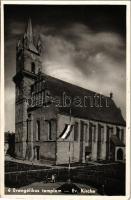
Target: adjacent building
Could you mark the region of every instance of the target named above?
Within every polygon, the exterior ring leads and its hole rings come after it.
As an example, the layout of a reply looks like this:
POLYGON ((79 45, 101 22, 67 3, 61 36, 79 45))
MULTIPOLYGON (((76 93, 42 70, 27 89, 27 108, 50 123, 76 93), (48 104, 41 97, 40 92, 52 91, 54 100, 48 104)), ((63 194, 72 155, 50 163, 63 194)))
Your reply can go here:
POLYGON ((4 135, 4 151, 5 155, 15 156, 15 133, 13 132, 7 131, 9 132, 5 132, 4 135))
POLYGON ((15 153, 18 158, 41 162, 42 163, 47 162, 57 164, 61 164, 71 162, 78 162, 85 163, 87 159, 94 160, 111 160, 116 161, 125 159, 125 142, 126 124, 121 113, 121 110, 116 105, 113 99, 113 93, 108 97, 80 87, 66 82, 50 76, 42 72, 41 52, 42 46, 40 38, 36 41, 33 36, 31 21, 29 19, 26 30, 22 37, 18 42, 16 52, 16 73, 13 79, 16 89, 15 116, 15 153), (65 138, 63 140, 60 136, 62 132, 68 132, 65 138), (68 125, 72 125, 72 131, 70 128, 68 125))

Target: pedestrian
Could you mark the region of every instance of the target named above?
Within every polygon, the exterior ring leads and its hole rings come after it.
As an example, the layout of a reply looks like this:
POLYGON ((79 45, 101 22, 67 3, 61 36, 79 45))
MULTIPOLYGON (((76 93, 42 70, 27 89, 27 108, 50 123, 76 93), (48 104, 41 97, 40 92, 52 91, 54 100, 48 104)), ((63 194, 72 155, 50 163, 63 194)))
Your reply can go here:
POLYGON ((55 174, 52 174, 51 179, 52 183, 55 183, 55 178, 56 180, 55 174))

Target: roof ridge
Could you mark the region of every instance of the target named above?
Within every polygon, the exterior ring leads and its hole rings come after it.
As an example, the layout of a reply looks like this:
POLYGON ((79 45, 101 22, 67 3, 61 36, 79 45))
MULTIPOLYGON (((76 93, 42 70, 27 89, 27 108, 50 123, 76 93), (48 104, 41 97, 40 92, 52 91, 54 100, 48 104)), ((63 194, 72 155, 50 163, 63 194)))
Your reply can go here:
POLYGON ((43 79, 46 83, 47 81, 47 86, 51 93, 52 97, 58 97, 60 101, 58 104, 59 110, 59 112, 66 113, 68 114, 69 112, 68 106, 63 105, 63 100, 65 101, 63 94, 64 91, 66 96, 67 94, 67 97, 71 98, 72 114, 75 117, 97 120, 115 124, 119 124, 124 125, 126 124, 124 119, 120 111, 116 105, 113 99, 104 95, 81 87, 65 81, 49 75, 42 72, 39 72, 39 74, 37 74, 38 78, 38 82, 43 79), (97 105, 96 106, 96 101, 94 100, 95 96, 93 95, 99 95, 99 101, 97 105), (76 105, 76 96, 80 97, 80 101, 78 100, 77 104, 79 104, 80 105, 76 105), (85 97, 91 97, 89 98, 83 98, 85 97), (102 95, 103 99, 100 95, 102 95))
POLYGON ((90 92, 97 94, 95 95, 100 95, 106 98, 108 98, 114 102, 113 99, 110 98, 110 97, 103 94, 99 93, 96 92, 85 88, 74 84, 63 80, 52 76, 44 73, 42 71, 42 75, 43 75, 50 78, 55 79, 57 80, 55 81, 60 81, 67 84, 77 87, 80 89, 90 92))

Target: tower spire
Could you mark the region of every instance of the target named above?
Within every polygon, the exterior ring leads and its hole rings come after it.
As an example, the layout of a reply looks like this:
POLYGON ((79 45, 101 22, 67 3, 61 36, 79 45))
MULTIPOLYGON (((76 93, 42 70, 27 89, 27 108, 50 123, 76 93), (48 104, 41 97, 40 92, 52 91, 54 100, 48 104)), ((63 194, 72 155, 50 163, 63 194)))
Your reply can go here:
POLYGON ((28 49, 29 50, 30 50, 35 53, 38 54, 39 54, 39 53, 35 45, 34 46, 33 36, 33 32, 31 18, 29 17, 26 29, 24 35, 23 39, 24 45, 24 47, 28 49))
POLYGON ((27 27, 26 32, 25 32, 29 42, 33 42, 33 35, 32 24, 30 16, 28 20, 27 27))

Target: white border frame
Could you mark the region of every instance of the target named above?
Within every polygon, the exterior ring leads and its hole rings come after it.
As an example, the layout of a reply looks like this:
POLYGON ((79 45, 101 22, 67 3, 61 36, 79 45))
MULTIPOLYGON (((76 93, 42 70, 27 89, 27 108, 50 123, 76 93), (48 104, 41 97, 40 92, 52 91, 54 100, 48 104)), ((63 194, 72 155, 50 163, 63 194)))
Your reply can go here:
POLYGON ((71 0, 65 1, 60 1, 62 0, 56 1, 12 1, 8 0, 10 1, 1 1, 1 75, 0 79, 1 83, 0 92, 1 92, 0 105, 1 114, 0 119, 1 123, 0 132, 0 153, 1 157, 0 162, 1 160, 0 166, 1 174, 0 179, 1 177, 0 187, 0 191, 1 197, 13 199, 21 198, 25 199, 37 199, 35 198, 44 199, 64 199, 62 200, 67 199, 72 200, 77 199, 77 200, 81 199, 85 200, 83 199, 101 200, 101 198, 108 199, 114 199, 119 200, 130 199, 131 189, 130 190, 131 184, 131 178, 130 174, 131 162, 131 156, 130 151, 131 153, 130 143, 131 145, 130 126, 131 123, 130 118, 130 108, 131 110, 130 101, 131 101, 130 94, 130 85, 131 81, 130 77, 131 73, 130 66, 131 62, 130 61, 131 46, 130 35, 131 37, 130 20, 131 20, 130 15, 131 5, 130 0, 122 1, 115 0, 113 1, 69 1, 71 0), (127 8, 126 13, 126 195, 124 196, 99 196, 83 195, 85 196, 79 195, 51 195, 5 195, 4 192, 4 138, 4 131, 5 123, 4 118, 5 120, 4 109, 4 5, 6 5, 7 4, 11 4, 9 5, 17 4, 21 5, 26 4, 24 5, 30 4, 34 5, 38 4, 43 5, 93 5, 126 5, 127 8))

